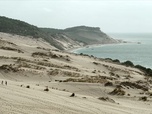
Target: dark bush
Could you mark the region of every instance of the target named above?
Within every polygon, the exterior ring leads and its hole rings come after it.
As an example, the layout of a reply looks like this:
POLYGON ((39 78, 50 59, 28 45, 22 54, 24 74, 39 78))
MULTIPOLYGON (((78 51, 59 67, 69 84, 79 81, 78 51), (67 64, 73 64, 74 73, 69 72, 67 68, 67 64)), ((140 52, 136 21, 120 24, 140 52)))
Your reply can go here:
POLYGON ((144 97, 140 97, 139 100, 143 101, 147 101, 147 97, 145 95, 144 97))
POLYGON ((113 86, 113 83, 112 82, 108 82, 103 85, 105 86, 113 86))
POLYGON ((134 67, 134 64, 130 61, 126 61, 121 64, 124 65, 128 67, 134 67))
POLYGON ((152 71, 149 67, 148 69, 147 67, 146 72, 148 76, 152 76, 152 71))
POLYGON ((112 59, 110 58, 105 58, 105 60, 109 60, 112 61, 112 59))
POLYGON ((26 88, 30 88, 29 84, 28 86, 27 84, 26 88))
POLYGON ((152 69, 144 67, 140 65, 136 65, 135 68, 137 68, 142 71, 148 76, 152 76, 152 69))
POLYGON ((113 60, 112 61, 116 63, 120 63, 121 62, 117 59, 113 60))
POLYGON ((111 92, 108 94, 115 95, 123 95, 121 96, 125 95, 126 92, 120 88, 116 87, 118 88, 116 88, 111 92))
POLYGON ((101 63, 93 62, 93 64, 98 65, 101 63))
POLYGON ((136 65, 135 68, 137 68, 141 70, 146 71, 146 68, 140 65, 136 65))
POLYGON ((114 103, 116 102, 112 99, 108 97, 100 97, 97 99, 104 101, 106 101, 114 103))
POLYGON ((44 91, 49 91, 48 87, 47 85, 45 90, 44 88, 44 91))

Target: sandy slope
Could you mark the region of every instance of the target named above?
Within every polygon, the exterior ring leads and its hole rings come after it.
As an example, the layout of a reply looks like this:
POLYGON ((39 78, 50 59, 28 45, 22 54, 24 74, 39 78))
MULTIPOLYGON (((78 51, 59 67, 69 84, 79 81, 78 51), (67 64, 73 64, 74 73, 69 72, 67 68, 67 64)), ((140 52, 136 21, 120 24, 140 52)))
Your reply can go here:
POLYGON ((132 99, 118 99, 117 97, 117 102, 120 104, 114 103, 110 103, 104 102, 99 100, 95 97, 80 95, 79 94, 75 97, 69 97, 70 93, 51 89, 51 91, 47 92, 43 91, 44 87, 38 87, 34 85, 30 84, 31 88, 29 89, 24 87, 26 85, 28 84, 24 83, 22 83, 9 81, 8 80, 9 84, 8 86, 0 85, 1 94, 0 95, 0 102, 1 108, 0 113, 3 114, 11 114, 9 113, 19 114, 23 113, 27 114, 31 113, 32 114, 34 113, 39 114, 52 114, 50 113, 59 114, 102 114, 136 114, 150 114, 151 112, 151 104, 146 102, 146 103, 139 101, 134 102, 132 99), (23 84, 25 85, 22 88, 18 85, 23 84))
POLYGON ((86 56, 82 56, 66 52, 62 52, 58 51, 47 43, 40 39, 37 40, 26 37, 19 36, 2 33, 0 33, 0 46, 7 47, 7 48, 0 49, 0 82, 7 80, 8 84, 7 86, 4 84, 0 84, 0 114, 152 114, 152 104, 151 89, 152 83, 151 79, 145 78, 144 73, 134 68, 127 67, 107 61, 93 57, 86 56), (108 94, 113 91, 116 87, 120 85, 125 94, 119 96, 117 92, 115 95, 108 94), (109 98, 111 100, 98 100, 99 97, 109 98), (147 101, 139 100, 143 96, 147 97, 147 101), (108 82, 114 83, 110 86, 103 86, 108 82), (73 93, 77 95, 74 97, 68 97, 73 93), (43 90, 48 86, 49 90, 48 92, 43 90), (17 50, 7 50, 11 48, 15 49, 17 50), (25 87, 29 84, 30 88, 25 87), (124 81, 125 82, 130 85, 125 85, 124 81), (148 91, 144 89, 148 87, 148 91))

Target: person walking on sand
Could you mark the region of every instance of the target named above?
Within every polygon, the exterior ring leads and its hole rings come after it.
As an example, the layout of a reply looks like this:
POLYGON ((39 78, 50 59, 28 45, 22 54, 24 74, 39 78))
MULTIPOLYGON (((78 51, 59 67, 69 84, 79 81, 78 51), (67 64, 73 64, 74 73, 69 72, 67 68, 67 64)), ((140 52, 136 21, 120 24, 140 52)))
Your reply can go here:
POLYGON ((3 86, 3 81, 1 83, 3 86))
POLYGON ((5 81, 5 85, 7 85, 7 81, 5 81))

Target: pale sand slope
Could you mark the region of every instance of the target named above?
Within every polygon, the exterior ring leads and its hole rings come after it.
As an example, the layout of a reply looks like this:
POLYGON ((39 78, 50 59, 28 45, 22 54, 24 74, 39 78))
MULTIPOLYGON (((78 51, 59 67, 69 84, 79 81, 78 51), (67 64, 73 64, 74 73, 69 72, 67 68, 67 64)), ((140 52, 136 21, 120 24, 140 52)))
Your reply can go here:
POLYGON ((77 55, 65 52, 58 51, 47 43, 40 39, 37 40, 26 37, 19 36, 2 33, 0 33, 0 53, 0 82, 7 80, 8 86, 0 84, 0 114, 152 114, 152 101, 151 92, 152 80, 150 77, 149 79, 145 77, 143 72, 139 71, 138 69, 127 67, 107 61, 93 57, 77 55), (109 94, 111 92, 119 86, 121 88, 120 91, 114 93, 113 95, 109 94), (103 101, 98 99, 100 97, 109 98, 110 100, 103 101), (110 86, 103 86, 108 82, 114 83, 110 86), (147 101, 139 100, 140 98, 145 96, 147 99, 147 101), (76 95, 76 97, 69 97, 73 91, 76 95), (50 90, 47 92, 43 90, 48 86, 50 90), (25 88, 28 84, 31 88, 25 88), (13 50, 9 49, 13 47, 13 50))
MULTIPOLYGON (((87 98, 83 98, 84 96, 80 95, 75 96, 77 97, 69 97, 70 93, 61 91, 53 90, 49 92, 45 92, 43 91, 43 87, 39 87, 32 84, 30 89, 23 87, 18 86, 23 83, 9 81, 8 80, 9 84, 8 86, 0 85, 0 91, 1 89, 0 98, 0 107, 1 105, 0 113, 3 114, 23 114, 21 113, 28 114, 78 114, 150 114, 152 105, 149 103, 138 101, 135 102, 130 99, 118 99, 119 104, 115 103, 110 103, 101 101, 94 97, 89 96, 85 96, 87 98)), ((25 82, 24 85, 28 85, 25 82)))

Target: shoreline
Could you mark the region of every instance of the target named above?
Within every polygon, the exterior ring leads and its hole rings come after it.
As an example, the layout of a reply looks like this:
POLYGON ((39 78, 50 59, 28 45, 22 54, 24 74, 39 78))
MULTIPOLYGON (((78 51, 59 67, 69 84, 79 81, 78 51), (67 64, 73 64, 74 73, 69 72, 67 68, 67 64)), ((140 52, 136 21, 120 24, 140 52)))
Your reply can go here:
MULTIPOLYGON (((129 42, 125 43, 121 42, 123 43, 119 43, 107 44, 98 44, 88 45, 76 48, 74 48, 69 51, 68 52, 76 54, 80 54, 75 52, 73 51, 75 51, 88 48, 98 47, 110 45, 117 45, 128 44, 132 44, 133 43, 138 44, 138 42, 129 42)), ((132 60, 128 60, 124 61, 124 62, 119 59, 118 59, 120 62, 120 64, 124 63, 129 61, 129 62, 133 63, 133 66, 130 66, 130 67, 139 69, 140 70, 148 74, 149 70, 148 72, 149 68, 151 71, 152 69, 151 67, 147 67, 143 65, 139 64, 135 64, 132 60)), ((109 58, 113 60, 115 59, 109 58)), ((99 58, 98 56, 97 58, 99 58)))
POLYGON ((109 43, 105 44, 107 43, 103 44, 96 44, 88 45, 77 47, 75 47, 70 49, 64 50, 67 52, 74 53, 74 51, 83 49, 90 48, 98 47, 110 45, 115 45, 128 44, 133 44, 131 43, 137 44, 141 44, 141 42, 137 42, 125 41, 121 39, 116 39, 120 42, 114 43, 109 43))
MULTIPOLYGON (((129 42, 125 43, 121 42, 123 43, 119 43, 105 44, 97 44, 82 46, 78 47, 67 50, 65 51, 67 52, 76 54, 80 54, 79 51, 79 50, 93 48, 105 46, 114 45, 125 45, 132 44, 141 45, 137 42, 129 42)), ((152 67, 151 66, 138 63, 135 62, 135 61, 128 59, 130 60, 127 59, 123 61, 119 58, 115 58, 122 62, 129 61, 133 62, 135 64, 133 65, 138 65, 143 66, 143 67, 152 69, 152 67)), ((99 57, 95 56, 98 58, 102 58, 104 57, 99 57)), ((112 59, 113 58, 109 57, 110 58, 112 59)))
POLYGON ((123 43, 118 43, 104 44, 95 44, 83 46, 73 48, 65 50, 66 51, 72 53, 74 53, 74 51, 81 50, 82 49, 91 48, 105 46, 110 45, 114 45, 127 44, 131 42, 125 43, 121 42, 123 43))

